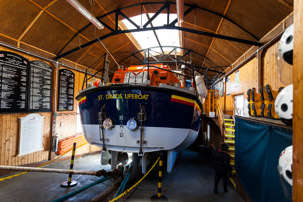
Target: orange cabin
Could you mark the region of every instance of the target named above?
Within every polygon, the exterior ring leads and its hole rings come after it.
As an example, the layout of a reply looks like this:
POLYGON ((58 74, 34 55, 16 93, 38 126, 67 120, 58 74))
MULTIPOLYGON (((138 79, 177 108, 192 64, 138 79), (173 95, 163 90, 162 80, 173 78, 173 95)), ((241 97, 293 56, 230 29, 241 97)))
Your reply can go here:
MULTIPOLYGON (((119 83, 125 83, 134 84, 143 83, 147 80, 148 74, 147 75, 148 68, 147 70, 147 65, 133 65, 123 70, 121 69, 115 72, 112 81, 112 83, 118 84, 119 83)), ((172 70, 167 66, 169 65, 155 64, 149 66, 149 75, 150 85, 155 86, 159 86, 160 83, 171 85, 180 86, 180 82, 178 78, 176 77, 174 73, 168 71, 172 70)))

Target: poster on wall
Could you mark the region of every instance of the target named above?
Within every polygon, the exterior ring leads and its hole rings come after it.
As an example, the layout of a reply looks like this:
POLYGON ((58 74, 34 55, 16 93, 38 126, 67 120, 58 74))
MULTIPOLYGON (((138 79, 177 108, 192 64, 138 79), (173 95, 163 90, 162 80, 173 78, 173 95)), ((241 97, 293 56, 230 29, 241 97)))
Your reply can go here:
POLYGON ((75 76, 73 72, 69 70, 65 69, 61 69, 60 71, 59 69, 59 78, 58 97, 58 111, 73 111, 74 101, 74 84, 75 76))
POLYGON ((30 77, 29 104, 29 111, 34 112, 50 112, 51 110, 52 97, 51 99, 52 92, 52 73, 53 75, 52 69, 49 65, 44 62, 40 61, 31 61, 30 64, 30 77))
POLYGON ((220 83, 220 86, 219 93, 221 97, 224 96, 224 81, 223 79, 220 83))
POLYGON ((19 151, 18 156, 21 156, 32 153, 34 152, 43 150, 43 128, 44 116, 40 116, 39 114, 30 114, 24 117, 20 118, 19 119, 20 123, 19 140, 19 151))
POLYGON ((237 88, 239 87, 239 70, 235 72, 235 82, 234 87, 237 88))
POLYGON ((230 78, 228 76, 226 79, 226 95, 230 95, 231 86, 230 82, 230 78))
POLYGON ((27 77, 28 69, 28 60, 21 56, 12 52, 0 51, 0 113, 9 113, 22 112, 26 112, 27 108, 27 95, 28 81, 27 77))

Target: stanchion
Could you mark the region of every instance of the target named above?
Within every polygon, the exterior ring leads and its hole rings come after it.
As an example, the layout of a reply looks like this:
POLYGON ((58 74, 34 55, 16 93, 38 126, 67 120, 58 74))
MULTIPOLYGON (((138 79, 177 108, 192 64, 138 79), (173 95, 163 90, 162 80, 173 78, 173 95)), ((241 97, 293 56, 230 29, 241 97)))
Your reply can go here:
MULTIPOLYGON (((72 181, 72 173, 70 173, 68 179, 68 181, 62 182, 60 186, 63 187, 71 187, 77 185, 77 181, 72 181)), ((70 170, 73 170, 74 160, 76 147, 76 143, 74 143, 73 146, 72 154, 71 159, 70 170)))
POLYGON ((151 201, 168 201, 167 197, 163 195, 162 196, 161 190, 162 192, 162 183, 163 167, 163 152, 161 152, 160 156, 159 165, 158 182, 158 191, 157 195, 153 195, 151 198, 151 201))

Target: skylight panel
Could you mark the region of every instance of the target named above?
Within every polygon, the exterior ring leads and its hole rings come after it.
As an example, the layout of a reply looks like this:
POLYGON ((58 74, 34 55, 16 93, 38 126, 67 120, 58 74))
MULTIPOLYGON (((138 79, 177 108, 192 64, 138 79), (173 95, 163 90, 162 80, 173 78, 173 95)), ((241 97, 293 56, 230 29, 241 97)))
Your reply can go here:
MULTIPOLYGON (((161 46, 173 46, 180 47, 180 40, 179 31, 177 30, 172 30, 164 29, 162 30, 157 30, 155 31, 160 42, 161 46)), ((160 46, 153 31, 143 31, 141 32, 135 32, 131 33, 136 40, 140 46, 140 47, 137 48, 145 49, 153 47, 157 47, 160 46)), ((162 26, 166 24, 167 24, 167 14, 159 14, 152 22, 153 26, 156 27, 162 26)), ((141 27, 148 21, 147 17, 144 13, 143 15, 133 16, 135 17, 130 18, 131 20, 141 27)), ((137 28, 126 19, 121 20, 126 27, 126 28, 130 30, 131 29, 135 29, 137 28)), ((151 53, 154 55, 162 53, 160 48, 153 48, 151 53)), ((169 19, 170 23, 171 22, 177 18, 177 14, 170 14, 169 19)), ((171 52, 172 48, 167 48, 163 47, 163 51, 167 53, 167 52, 171 52)), ((149 12, 149 17, 151 17, 155 14, 149 12)), ((151 27, 151 25, 148 25, 147 28, 151 27)), ((180 52, 180 49, 177 50, 180 52)))

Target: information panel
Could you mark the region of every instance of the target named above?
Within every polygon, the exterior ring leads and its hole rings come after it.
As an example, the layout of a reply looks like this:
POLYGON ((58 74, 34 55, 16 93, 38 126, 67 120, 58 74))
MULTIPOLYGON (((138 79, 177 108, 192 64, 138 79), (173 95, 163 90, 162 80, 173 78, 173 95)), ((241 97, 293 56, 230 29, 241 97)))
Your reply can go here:
POLYGON ((74 84, 75 76, 73 72, 69 70, 65 69, 61 69, 60 71, 59 69, 59 78, 58 97, 58 111, 73 111, 74 101, 74 84))
POLYGON ((52 69, 49 65, 44 62, 40 61, 31 61, 30 64, 30 78, 29 107, 29 111, 34 112, 50 112, 51 110, 51 103, 52 81, 52 69))
POLYGON ((44 116, 40 116, 39 114, 30 114, 25 117, 19 118, 20 122, 20 126, 19 147, 19 152, 18 156, 21 156, 32 153, 34 152, 43 150, 43 144, 42 146, 43 138, 43 128, 44 116))
POLYGON ((27 102, 27 82, 28 60, 17 54, 9 52, 4 51, 0 51, 0 113, 26 112, 27 102))

